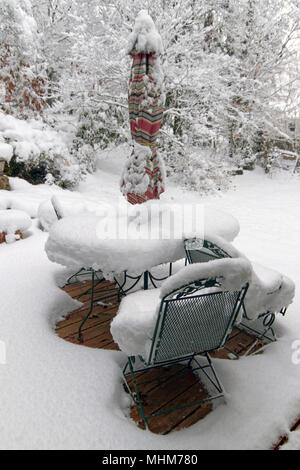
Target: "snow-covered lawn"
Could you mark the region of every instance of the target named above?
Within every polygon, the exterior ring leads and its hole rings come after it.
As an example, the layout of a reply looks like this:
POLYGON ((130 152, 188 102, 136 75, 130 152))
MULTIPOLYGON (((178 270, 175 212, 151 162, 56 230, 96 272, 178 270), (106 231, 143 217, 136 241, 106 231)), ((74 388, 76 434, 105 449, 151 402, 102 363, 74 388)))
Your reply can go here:
MULTIPOLYGON (((268 346, 263 355, 244 358, 238 361, 216 360, 216 367, 227 392, 227 404, 219 406, 203 420, 188 429, 165 436, 159 436, 139 429, 128 417, 129 403, 121 384, 121 369, 126 359, 122 352, 97 350, 65 342, 55 335, 54 328, 57 318, 75 308, 78 304, 57 287, 58 280, 66 272, 64 268, 49 261, 44 250, 48 234, 38 229, 38 224, 35 220, 25 239, 11 245, 1 244, 0 251, 1 300, 0 307, 0 340, 6 344, 6 364, 0 365, 0 448, 5 449, 18 448, 35 449, 189 449, 270 448, 280 434, 288 432, 289 426, 300 413, 300 365, 293 363, 293 343, 300 338, 300 299, 298 291, 285 319, 279 316, 275 324, 279 341, 268 346)), ((290 179, 285 176, 267 178, 260 170, 233 179, 237 188, 216 196, 199 197, 196 193, 181 190, 169 184, 162 201, 201 201, 232 214, 240 221, 241 231, 233 244, 251 259, 280 271, 292 278, 298 286, 300 279, 299 247, 300 233, 299 207, 300 197, 300 180, 296 177, 290 179)), ((77 188, 83 197, 117 203, 119 198, 120 159, 102 161, 96 174, 89 178, 77 188)), ((25 184, 19 194, 0 194, 0 206, 6 206, 8 196, 15 200, 15 208, 25 207, 30 199, 35 205, 51 196, 52 191, 44 187, 33 188, 25 184)), ((289 447, 299 447, 299 435, 294 434, 289 447)))

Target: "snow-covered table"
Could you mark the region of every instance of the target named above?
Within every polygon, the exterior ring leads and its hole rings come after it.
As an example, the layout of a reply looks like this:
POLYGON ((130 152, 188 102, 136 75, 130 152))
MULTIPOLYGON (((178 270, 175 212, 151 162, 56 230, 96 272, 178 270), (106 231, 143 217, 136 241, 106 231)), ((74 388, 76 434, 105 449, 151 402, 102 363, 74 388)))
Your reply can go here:
POLYGON ((184 223, 181 223, 181 211, 183 206, 173 205, 172 210, 177 226, 167 230, 168 218, 164 219, 163 229, 157 231, 157 227, 162 227, 161 220, 161 215, 165 208, 151 217, 151 232, 149 237, 148 214, 130 215, 121 214, 117 217, 120 229, 118 234, 115 229, 116 218, 109 218, 99 215, 83 214, 65 217, 52 225, 45 248, 48 258, 52 261, 70 268, 92 268, 98 270, 109 276, 119 274, 125 271, 132 273, 141 273, 161 264, 173 262, 185 257, 183 239, 190 236, 202 236, 209 233, 213 233, 229 241, 233 241, 239 231, 239 224, 234 217, 224 212, 204 206, 202 214, 197 216, 198 225, 191 230, 191 219, 196 214, 185 216, 184 223))
POLYGON ((146 204, 135 206, 125 210, 121 209, 108 211, 104 206, 103 214, 82 214, 64 217, 52 225, 49 234, 45 249, 50 260, 79 272, 84 268, 91 270, 92 276, 91 298, 89 311, 79 326, 78 340, 82 341, 82 330, 83 326, 93 310, 94 300, 95 273, 100 270, 105 278, 117 281, 121 292, 126 293, 136 285, 144 277, 144 289, 148 289, 149 279, 156 288, 154 280, 158 280, 149 272, 151 268, 167 263, 172 263, 185 257, 185 253, 183 240, 187 237, 196 236, 202 237, 209 233, 214 233, 231 242, 239 232, 239 225, 236 219, 230 215, 220 211, 203 206, 185 207, 179 204, 170 205, 146 204))

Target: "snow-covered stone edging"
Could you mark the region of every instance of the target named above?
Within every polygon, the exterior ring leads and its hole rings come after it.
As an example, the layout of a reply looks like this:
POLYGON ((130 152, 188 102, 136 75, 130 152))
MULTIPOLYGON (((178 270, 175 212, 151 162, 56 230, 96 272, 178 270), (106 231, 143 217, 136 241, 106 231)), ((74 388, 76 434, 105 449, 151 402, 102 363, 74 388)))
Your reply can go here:
POLYGON ((22 211, 14 210, 0 210, 0 243, 6 242, 7 243, 11 243, 22 238, 24 232, 30 228, 31 224, 31 219, 28 214, 22 211))

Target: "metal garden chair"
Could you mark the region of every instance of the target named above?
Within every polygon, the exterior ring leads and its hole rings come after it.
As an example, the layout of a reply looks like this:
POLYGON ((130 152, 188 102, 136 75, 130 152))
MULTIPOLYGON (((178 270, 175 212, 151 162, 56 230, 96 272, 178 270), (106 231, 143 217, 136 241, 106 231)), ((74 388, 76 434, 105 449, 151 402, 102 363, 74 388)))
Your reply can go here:
MULTIPOLYGON (((194 238, 192 239, 186 239, 184 242, 185 252, 189 263, 205 262, 217 259, 238 256, 238 252, 232 247, 232 252, 230 254, 222 248, 215 243, 206 239, 194 238)), ((276 341, 276 335, 273 326, 275 319, 275 312, 268 311, 260 314, 256 320, 251 319, 248 317, 244 302, 242 307, 243 315, 243 320, 239 326, 253 333, 257 336, 257 340, 252 347, 256 345, 258 340, 262 340, 265 339, 271 342, 276 341)), ((283 307, 280 311, 281 315, 285 315, 287 309, 283 307)))
POLYGON ((248 287, 248 283, 238 291, 231 292, 222 290, 217 279, 202 279, 176 289, 163 297, 160 303, 157 319, 151 343, 150 351, 146 357, 140 356, 129 356, 123 372, 126 387, 135 404, 147 429, 149 418, 210 401, 224 396, 223 389, 213 366, 209 353, 222 347, 226 342, 240 311, 248 287), (154 368, 173 365, 180 362, 185 365, 184 370, 198 371, 207 380, 207 384, 214 389, 215 394, 199 401, 191 403, 184 403, 176 408, 156 412, 147 416, 144 411, 143 398, 139 390, 136 374, 154 368), (133 384, 133 390, 131 390, 128 380, 130 376, 133 384))

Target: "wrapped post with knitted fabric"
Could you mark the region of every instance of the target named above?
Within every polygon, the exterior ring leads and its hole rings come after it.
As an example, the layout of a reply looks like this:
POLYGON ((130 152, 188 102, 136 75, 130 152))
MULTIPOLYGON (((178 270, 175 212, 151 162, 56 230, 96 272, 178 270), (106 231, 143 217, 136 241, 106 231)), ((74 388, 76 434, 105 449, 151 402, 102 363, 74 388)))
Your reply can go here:
POLYGON ((141 10, 136 19, 133 31, 129 38, 128 52, 133 58, 132 66, 129 84, 129 92, 128 103, 131 135, 134 143, 132 153, 125 166, 121 180, 121 191, 131 204, 142 203, 150 199, 159 199, 160 195, 164 190, 164 165, 157 151, 156 139, 162 122, 164 101, 163 84, 163 75, 160 64, 160 55, 162 51, 162 41, 151 18, 145 10, 141 10))

